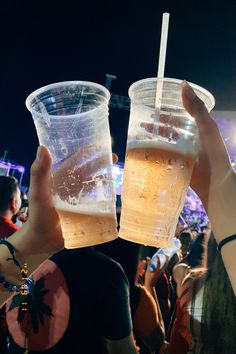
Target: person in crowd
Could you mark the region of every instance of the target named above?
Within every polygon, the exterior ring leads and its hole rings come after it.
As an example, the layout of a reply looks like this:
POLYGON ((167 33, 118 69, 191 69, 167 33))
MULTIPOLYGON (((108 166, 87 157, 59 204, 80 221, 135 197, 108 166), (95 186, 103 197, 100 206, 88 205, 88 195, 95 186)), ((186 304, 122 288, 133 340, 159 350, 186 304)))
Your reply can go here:
POLYGON ((21 192, 21 207, 17 214, 12 219, 15 224, 20 227, 27 221, 28 217, 28 198, 26 194, 26 193, 21 192))
MULTIPOLYGON (((14 233, 20 228, 13 223, 12 219, 19 211, 21 206, 21 202, 20 191, 18 186, 18 182, 16 178, 11 176, 0 176, 0 238, 3 239, 7 238, 14 233)), ((5 307, 0 309, 0 343, 1 353, 5 353, 7 349, 7 337, 8 333, 6 323, 5 307)))
POLYGON ((179 237, 178 237, 181 243, 181 249, 182 257, 185 257, 187 254, 189 250, 191 244, 193 240, 193 237, 190 231, 182 231, 179 235, 179 237))
POLYGON ((188 354, 192 353, 199 354, 211 354, 216 353, 223 354, 236 352, 236 345, 233 334, 236 323, 236 299, 234 293, 224 266, 213 235, 213 234, 204 235, 207 243, 207 252, 203 252, 203 262, 197 267, 190 269, 185 276, 180 287, 176 316, 171 333, 169 345, 164 346, 163 353, 174 354, 188 354), (224 321, 227 316, 227 322, 224 321))
POLYGON ((21 205, 21 194, 20 190, 18 186, 18 182, 16 178, 11 176, 0 176, 0 238, 7 238, 19 229, 12 221, 12 218, 19 212, 21 205))
POLYGON ((172 281, 176 291, 177 300, 172 315, 171 320, 169 324, 168 331, 166 338, 167 341, 170 341, 170 335, 172 330, 172 346, 174 346, 174 342, 179 349, 179 351, 184 353, 186 345, 184 338, 188 338, 188 330, 187 326, 189 314, 184 314, 183 308, 182 310, 180 300, 182 292, 183 281, 192 270, 194 275, 201 275, 205 273, 207 268, 206 260, 207 258, 205 254, 206 252, 206 246, 208 238, 204 233, 200 233, 196 238, 191 245, 190 250, 186 257, 184 258, 174 267, 172 281), (174 331, 172 329, 174 322, 174 331), (176 343, 177 338, 179 342, 176 343))
POLYGON ((164 339, 165 330, 159 306, 153 286, 153 283, 157 281, 161 273, 158 268, 154 273, 148 271, 146 263, 140 260, 140 245, 136 243, 130 242, 119 238, 111 242, 98 246, 99 250, 119 262, 124 270, 129 282, 130 288, 130 299, 131 315, 133 323, 133 328, 135 339, 139 348, 140 354, 145 354, 154 352, 158 353, 164 339), (148 273, 145 282, 140 283, 141 277, 144 281, 144 275, 148 273))
MULTIPOLYGON (((166 272, 169 263, 168 259, 161 269, 157 268, 156 276, 152 275, 149 271, 148 267, 154 254, 157 252, 157 248, 148 246, 141 246, 141 250, 140 255, 141 255, 140 264, 139 268, 140 268, 138 280, 137 281, 141 284, 145 284, 145 274, 147 279, 151 278, 152 286, 154 286, 154 298, 156 298, 158 302, 162 316, 165 328, 165 331, 168 327, 168 324, 171 307, 171 300, 172 288, 171 290, 169 279, 166 272), (154 280, 156 284, 153 284, 154 280), (144 267, 145 264, 145 269, 144 267)), ((150 292, 150 286, 148 286, 149 290, 150 292)), ((153 289, 152 292, 153 294, 153 289)))
POLYGON ((165 272, 163 272, 161 277, 159 281, 158 281, 156 285, 156 289, 158 296, 158 300, 159 300, 165 324, 166 332, 168 336, 168 333, 169 327, 173 312, 175 308, 176 300, 176 292, 175 285, 172 280, 173 276, 173 270, 175 266, 182 258, 182 254, 181 249, 178 249, 168 262, 166 266, 165 272), (163 288, 164 284, 168 291, 169 292, 165 291, 163 294, 163 288), (165 293, 164 299, 162 298, 165 293), (161 284, 160 282, 161 278, 162 280, 161 284))
POLYGON ((185 263, 191 268, 200 267, 198 266, 206 267, 206 265, 204 262, 204 255, 206 251, 206 246, 208 235, 207 237, 208 232, 206 231, 204 232, 198 233, 198 234, 191 244, 189 251, 185 258, 181 259, 181 263, 185 263))
MULTIPOLYGON (((74 352, 91 353, 123 353, 132 354, 138 351, 133 338, 132 325, 130 313, 128 282, 123 271, 120 266, 109 258, 93 249, 86 248, 71 250, 62 250, 49 259, 47 258, 63 246, 61 230, 59 220, 52 202, 50 169, 51 165, 51 158, 46 148, 41 147, 31 170, 31 182, 29 198, 30 217, 18 232, 9 238, 10 242, 0 246, 3 251, 11 253, 11 245, 13 245, 18 263, 26 265, 29 275, 41 262, 47 259, 29 280, 26 291, 19 291, 7 305, 7 321, 10 334, 9 353, 23 353, 26 349, 30 352, 65 353, 72 344, 74 352), (20 243, 22 234, 26 238, 24 244, 20 243), (95 271, 101 274, 102 280, 95 276, 95 271)), ((1 272, 7 280, 7 290, 10 290, 11 283, 19 283, 14 271, 14 278, 9 276, 9 268, 12 264, 8 265, 1 272)))
POLYGON ((206 252, 206 245, 208 236, 204 233, 199 233, 192 243, 190 247, 189 253, 174 267, 173 272, 173 280, 174 280, 176 284, 176 288, 177 296, 180 296, 182 288, 182 283, 187 274, 192 270, 190 269, 199 268, 205 268, 206 270, 206 257, 204 257, 204 253, 206 252))
POLYGON ((115 353, 137 353, 132 333, 132 324, 130 312, 129 293, 129 287, 127 279, 120 265, 100 252, 90 247, 79 249, 66 249, 59 252, 44 262, 42 266, 33 274, 27 294, 16 294, 11 301, 7 302, 7 321, 10 334, 9 339, 9 353, 24 353, 26 349, 29 354, 43 353, 52 354, 65 354, 71 346, 74 353, 92 354, 115 353))

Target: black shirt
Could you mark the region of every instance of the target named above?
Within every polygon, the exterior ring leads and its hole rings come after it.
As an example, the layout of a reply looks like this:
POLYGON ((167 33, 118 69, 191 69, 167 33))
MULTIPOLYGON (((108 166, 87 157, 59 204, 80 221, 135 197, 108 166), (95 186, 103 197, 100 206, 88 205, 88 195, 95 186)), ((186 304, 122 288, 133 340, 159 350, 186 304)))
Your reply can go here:
MULTIPOLYGON (((42 353, 53 354, 67 353, 69 347, 73 349, 73 354, 92 354, 103 353, 103 338, 117 340, 127 337, 131 332, 131 321, 129 301, 129 291, 128 282, 122 268, 110 258, 90 248, 65 250, 56 254, 43 264, 34 274, 34 285, 30 290, 30 294, 25 297, 24 302, 28 302, 27 309, 27 315, 24 315, 21 324, 17 323, 16 318, 19 313, 20 306, 9 311, 7 317, 11 338, 10 353, 20 354, 24 352, 24 344, 26 336, 30 354, 42 353), (28 322, 29 335, 25 336, 27 329, 28 322)), ((22 295, 17 295, 20 302, 22 295)))

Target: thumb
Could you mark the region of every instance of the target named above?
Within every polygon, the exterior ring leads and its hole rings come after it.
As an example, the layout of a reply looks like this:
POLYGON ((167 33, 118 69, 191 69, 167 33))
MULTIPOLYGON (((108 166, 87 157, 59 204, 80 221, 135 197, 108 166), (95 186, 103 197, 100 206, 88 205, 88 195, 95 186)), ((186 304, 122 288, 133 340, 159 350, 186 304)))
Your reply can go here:
POLYGON ((204 103, 195 93, 192 88, 187 82, 188 81, 183 81, 181 85, 182 87, 182 95, 183 105, 187 112, 193 117, 194 117, 198 127, 201 145, 201 147, 204 152, 213 163, 214 165, 217 161, 219 165, 221 163, 226 164, 227 169, 229 166, 229 157, 223 139, 221 135, 218 127, 215 121, 210 116, 204 103))
POLYGON ((195 93, 191 86, 186 82, 188 81, 183 81, 181 85, 182 89, 182 99, 183 105, 187 112, 193 117, 194 117, 200 131, 202 130, 207 131, 211 130, 213 126, 216 126, 216 124, 210 116, 204 103, 195 93))
POLYGON ((52 254, 61 249, 64 245, 59 217, 54 206, 53 200, 51 168, 52 160, 49 152, 46 147, 40 146, 37 152, 37 156, 31 167, 30 174, 29 205, 29 218, 26 224, 28 228, 29 234, 34 245, 35 252, 44 252, 52 254))
POLYGON ((46 202, 50 205, 54 204, 53 203, 52 198, 52 185, 51 168, 52 160, 49 152, 45 146, 39 146, 37 152, 37 156, 32 165, 30 171, 30 180, 29 197, 29 201, 31 209, 37 205, 40 206, 46 202))
POLYGON ((208 156, 210 160, 220 162, 220 161, 224 163, 229 164, 229 159, 227 151, 216 122, 210 116, 204 103, 195 93, 189 84, 184 80, 181 85, 182 87, 182 97, 183 105, 187 112, 193 117, 194 117, 199 130, 200 139, 202 148, 208 156))

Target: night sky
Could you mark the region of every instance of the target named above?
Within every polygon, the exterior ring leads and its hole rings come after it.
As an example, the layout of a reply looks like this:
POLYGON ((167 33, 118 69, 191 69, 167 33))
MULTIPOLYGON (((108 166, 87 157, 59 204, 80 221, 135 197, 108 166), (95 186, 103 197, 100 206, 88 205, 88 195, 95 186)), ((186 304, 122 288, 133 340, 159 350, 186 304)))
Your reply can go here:
MULTIPOLYGON (((7 0, 0 4, 1 20, 0 24, 1 48, 0 61, 1 65, 0 86, 1 95, 0 116, 1 121, 0 136, 0 158, 7 149, 7 157, 27 167, 27 171, 34 158, 38 143, 33 121, 25 106, 25 99, 33 90, 51 83, 69 80, 83 80, 96 82, 105 85, 106 73, 116 75, 117 79, 111 83, 111 93, 127 96, 128 88, 136 80, 156 76, 162 16, 162 12, 170 12, 170 23, 165 76, 188 80, 204 87, 213 93, 216 99, 216 110, 236 110, 236 0, 217 1, 205 0, 141 1, 137 0, 115 1, 77 1, 67 0, 15 1, 7 0)), ((124 158, 128 120, 128 111, 110 109, 111 134, 114 140, 113 150, 118 153, 122 162, 124 158)), ((27 173, 23 183, 28 184, 27 173)))

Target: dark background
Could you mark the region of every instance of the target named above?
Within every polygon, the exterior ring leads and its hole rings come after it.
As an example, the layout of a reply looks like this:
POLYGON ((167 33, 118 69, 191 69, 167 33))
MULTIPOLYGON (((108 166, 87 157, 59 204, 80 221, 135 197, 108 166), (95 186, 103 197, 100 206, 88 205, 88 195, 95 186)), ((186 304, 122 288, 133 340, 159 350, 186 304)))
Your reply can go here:
MULTIPOLYGON (((156 76, 162 16, 162 12, 170 12, 170 23, 165 76, 188 80, 207 88, 216 97, 216 110, 236 110, 236 0, 215 1, 207 0, 141 1, 137 0, 115 1, 76 1, 68 0, 14 1, 8 0, 1 3, 0 37, 1 41, 0 62, 1 71, 0 80, 1 103, 0 108, 0 158, 8 149, 7 158, 25 166, 27 170, 24 179, 24 184, 28 184, 28 171, 35 154, 38 142, 32 118, 25 106, 25 99, 33 90, 50 83, 69 80, 84 80, 96 82, 105 85, 106 73, 116 75, 117 79, 112 82, 111 93, 127 96, 128 87, 136 80, 156 76)), ((119 154, 120 160, 124 161, 128 115, 127 111, 111 109, 110 114, 111 133, 114 141, 113 150, 119 154)))

